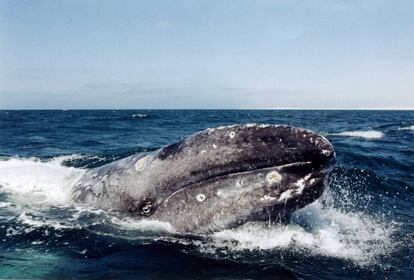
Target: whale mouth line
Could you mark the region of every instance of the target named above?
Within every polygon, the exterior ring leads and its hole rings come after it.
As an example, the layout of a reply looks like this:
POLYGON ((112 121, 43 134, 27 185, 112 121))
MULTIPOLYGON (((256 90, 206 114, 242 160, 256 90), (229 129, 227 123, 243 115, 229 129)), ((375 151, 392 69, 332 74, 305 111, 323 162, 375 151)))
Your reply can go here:
POLYGON ((313 167, 317 166, 320 167, 306 173, 319 174, 325 174, 331 172, 334 165, 334 161, 330 160, 321 164, 319 164, 313 161, 307 161, 303 161, 291 162, 283 164, 273 165, 268 165, 258 166, 255 168, 241 168, 238 170, 230 170, 232 171, 218 173, 202 179, 196 180, 189 182, 181 187, 180 190, 187 187, 198 183, 216 179, 221 177, 228 176, 236 176, 260 171, 271 170, 284 171, 282 170, 290 168, 309 167, 313 167))
MULTIPOLYGON (((188 183, 188 184, 184 185, 179 189, 172 193, 164 199, 159 203, 160 205, 167 201, 172 197, 178 193, 186 189, 202 182, 207 182, 226 177, 226 176, 231 177, 235 177, 256 172, 275 171, 282 171, 289 168, 311 167, 314 162, 310 161, 301 161, 297 162, 293 162, 285 164, 269 166, 254 168, 255 169, 240 170, 227 172, 219 174, 212 175, 212 176, 188 183)), ((309 178, 319 178, 329 173, 332 169, 332 164, 330 163, 324 166, 323 168, 314 170, 308 172, 303 176, 309 175, 309 178)))

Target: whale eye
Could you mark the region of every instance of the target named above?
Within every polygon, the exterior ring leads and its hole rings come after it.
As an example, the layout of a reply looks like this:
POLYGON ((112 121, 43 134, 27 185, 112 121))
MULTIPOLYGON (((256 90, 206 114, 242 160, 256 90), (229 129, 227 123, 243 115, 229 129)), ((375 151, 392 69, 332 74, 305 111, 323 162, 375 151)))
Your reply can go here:
POLYGON ((140 209, 140 213, 145 216, 149 216, 151 213, 153 209, 152 204, 150 201, 146 201, 141 207, 140 209))

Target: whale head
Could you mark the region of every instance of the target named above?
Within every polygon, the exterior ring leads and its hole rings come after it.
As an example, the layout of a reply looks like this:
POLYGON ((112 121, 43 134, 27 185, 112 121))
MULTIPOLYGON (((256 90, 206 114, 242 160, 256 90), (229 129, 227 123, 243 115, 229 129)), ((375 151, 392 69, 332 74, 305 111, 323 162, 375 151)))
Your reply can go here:
POLYGON ((239 125, 206 130, 191 136, 178 143, 166 147, 153 154, 152 164, 167 165, 166 174, 170 178, 164 189, 169 194, 161 200, 150 204, 154 208, 148 218, 168 222, 178 230, 184 232, 210 232, 239 225, 252 220, 277 220, 285 218, 289 213, 306 205, 319 198, 327 184, 328 175, 332 169, 335 161, 335 153, 331 144, 323 137, 311 131, 287 126, 263 125, 239 125))
POLYGON ((105 194, 94 200, 114 209, 130 213, 132 216, 170 223, 177 231, 187 233, 206 233, 237 226, 251 220, 279 220, 319 198, 326 187, 328 177, 335 163, 335 153, 331 144, 322 136, 309 130, 283 125, 235 125, 200 131, 178 142, 155 151, 144 157, 129 157, 122 163, 100 168, 99 173, 109 173, 109 184, 118 185, 115 191, 106 190, 105 194), (117 181, 111 183, 111 178, 117 181))

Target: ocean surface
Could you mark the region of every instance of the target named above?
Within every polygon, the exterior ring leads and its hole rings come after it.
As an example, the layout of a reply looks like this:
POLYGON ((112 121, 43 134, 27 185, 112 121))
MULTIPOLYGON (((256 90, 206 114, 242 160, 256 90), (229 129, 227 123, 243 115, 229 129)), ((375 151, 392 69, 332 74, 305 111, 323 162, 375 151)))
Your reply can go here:
POLYGON ((91 279, 350 279, 414 279, 414 111, 311 111, 289 110, 110 110, 68 111, 0 111, 0 278, 91 279), (139 152, 149 152, 203 129, 216 126, 247 123, 286 124, 312 129, 326 136, 337 150, 337 165, 332 174, 328 188, 319 200, 296 212, 289 224, 249 223, 238 228, 198 237, 180 237, 163 224, 135 220, 127 216, 84 205, 72 204, 67 196, 75 181, 87 170, 139 152))

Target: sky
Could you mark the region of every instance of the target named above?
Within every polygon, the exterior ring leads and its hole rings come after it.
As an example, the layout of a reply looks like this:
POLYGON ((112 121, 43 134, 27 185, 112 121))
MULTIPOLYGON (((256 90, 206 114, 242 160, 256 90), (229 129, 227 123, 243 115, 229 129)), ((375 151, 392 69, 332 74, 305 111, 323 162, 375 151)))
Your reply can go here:
POLYGON ((199 1, 193 0, 151 1, 45 0, 29 1, 0 0, 0 109, 102 109, 151 108, 155 109, 286 108, 414 108, 414 0, 379 0, 353 1, 311 0, 199 1))

